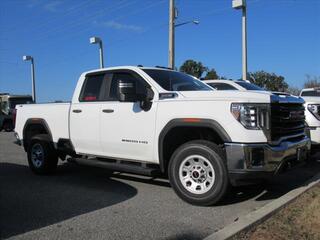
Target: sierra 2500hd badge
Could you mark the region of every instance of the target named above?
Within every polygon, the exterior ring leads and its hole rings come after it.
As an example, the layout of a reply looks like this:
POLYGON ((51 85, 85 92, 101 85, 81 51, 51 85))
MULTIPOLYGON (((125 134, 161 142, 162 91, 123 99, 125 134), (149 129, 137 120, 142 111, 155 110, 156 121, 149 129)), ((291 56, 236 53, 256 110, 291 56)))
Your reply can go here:
POLYGON ((123 139, 122 138, 122 142, 133 143, 144 144, 148 144, 148 141, 137 140, 123 139))

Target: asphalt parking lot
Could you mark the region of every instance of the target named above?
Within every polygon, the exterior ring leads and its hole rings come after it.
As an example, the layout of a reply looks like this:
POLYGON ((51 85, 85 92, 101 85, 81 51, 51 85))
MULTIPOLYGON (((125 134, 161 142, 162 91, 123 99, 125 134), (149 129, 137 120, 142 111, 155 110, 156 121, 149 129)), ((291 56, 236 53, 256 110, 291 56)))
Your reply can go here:
POLYGON ((209 207, 200 207, 189 205, 178 198, 171 188, 167 180, 123 174, 109 173, 104 169, 90 168, 62 162, 59 166, 56 174, 49 176, 37 176, 31 173, 27 166, 26 155, 22 148, 14 144, 13 133, 0 132, 0 239, 23 239, 202 239, 253 210, 258 208, 292 190, 320 171, 320 162, 315 161, 300 168, 294 169, 273 179, 264 185, 232 188, 226 199, 217 206, 209 207))

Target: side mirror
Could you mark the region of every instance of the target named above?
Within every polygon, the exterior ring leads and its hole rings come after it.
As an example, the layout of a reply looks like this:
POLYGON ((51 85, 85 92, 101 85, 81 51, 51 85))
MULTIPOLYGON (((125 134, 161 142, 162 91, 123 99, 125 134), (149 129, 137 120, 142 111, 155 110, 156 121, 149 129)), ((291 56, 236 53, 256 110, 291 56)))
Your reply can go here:
POLYGON ((118 83, 118 88, 119 98, 120 102, 134 102, 138 100, 137 98, 136 91, 136 85, 134 81, 128 80, 119 80, 118 83))
POLYGON ((154 93, 150 87, 148 87, 147 86, 146 91, 145 95, 141 98, 140 106, 144 111, 148 111, 151 107, 152 105, 152 101, 154 97, 154 93))

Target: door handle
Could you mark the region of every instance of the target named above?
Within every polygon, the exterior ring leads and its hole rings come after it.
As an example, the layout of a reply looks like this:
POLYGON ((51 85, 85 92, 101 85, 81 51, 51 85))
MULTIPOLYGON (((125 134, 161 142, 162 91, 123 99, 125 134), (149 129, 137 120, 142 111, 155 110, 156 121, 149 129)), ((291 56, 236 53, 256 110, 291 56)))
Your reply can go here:
POLYGON ((112 109, 103 109, 102 112, 107 113, 113 113, 115 111, 112 109))
POLYGON ((76 113, 81 113, 83 111, 79 109, 74 109, 73 112, 76 113))

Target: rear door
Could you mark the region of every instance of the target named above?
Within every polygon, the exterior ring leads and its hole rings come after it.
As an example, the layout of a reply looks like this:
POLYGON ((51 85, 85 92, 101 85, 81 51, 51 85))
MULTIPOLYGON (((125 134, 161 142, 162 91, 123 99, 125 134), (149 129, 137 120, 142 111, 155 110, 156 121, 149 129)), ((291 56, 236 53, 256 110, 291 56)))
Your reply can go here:
POLYGON ((71 104, 70 117, 70 133, 71 139, 77 153, 82 153, 86 154, 99 155, 101 154, 100 141, 100 134, 99 130, 100 122, 100 115, 101 101, 103 97, 105 89, 105 77, 108 76, 104 73, 100 73, 98 74, 88 75, 84 81, 80 95, 78 101, 71 104))

